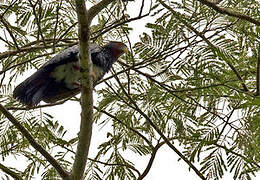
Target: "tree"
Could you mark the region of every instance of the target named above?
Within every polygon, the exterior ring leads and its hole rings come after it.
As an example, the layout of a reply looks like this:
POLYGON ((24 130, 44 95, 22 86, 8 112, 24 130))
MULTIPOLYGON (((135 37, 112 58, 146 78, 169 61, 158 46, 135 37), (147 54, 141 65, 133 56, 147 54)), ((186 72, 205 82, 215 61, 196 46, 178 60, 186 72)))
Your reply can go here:
POLYGON ((36 174, 41 174, 42 179, 79 179, 81 175, 74 172, 84 172, 84 179, 144 179, 150 170, 157 152, 163 145, 168 146, 202 179, 221 179, 229 170, 235 179, 251 179, 260 168, 260 157, 259 140, 260 130, 259 107, 260 83, 259 10, 260 2, 255 0, 249 1, 236 0, 222 1, 198 0, 166 1, 136 1, 136 2, 113 0, 92 1, 85 12, 84 1, 32 1, 13 0, 1 4, 0 26, 1 30, 0 40, 4 50, 0 53, 1 65, 1 104, 0 136, 1 159, 0 168, 5 174, 7 180, 10 176, 16 179, 30 179, 36 174), (64 138, 67 131, 58 120, 54 120, 53 115, 49 114, 45 107, 56 107, 69 101, 80 101, 78 96, 55 103, 40 105, 32 108, 24 107, 12 98, 12 91, 20 76, 33 69, 37 69, 54 55, 67 47, 79 43, 81 47, 82 68, 88 69, 83 74, 86 93, 83 89, 81 103, 83 110, 81 121, 90 123, 81 127, 89 130, 81 130, 78 137, 64 138), (99 147, 96 154, 85 163, 91 136, 92 110, 91 64, 88 53, 88 44, 90 40, 101 45, 108 40, 121 40, 128 43, 130 52, 116 63, 110 75, 101 80, 96 93, 100 96, 93 107, 94 111, 93 121, 101 126, 111 126, 99 147), (131 159, 124 158, 127 152, 134 152, 138 157, 151 156, 143 172, 137 169, 131 159), (27 168, 21 169, 6 166, 6 160, 13 156, 23 157, 27 168), (144 31, 137 40, 130 37, 137 37, 135 23, 130 23, 141 21, 146 23, 144 31), (133 14, 128 12, 133 7, 138 7, 139 11, 133 14), (80 158, 84 160, 75 165, 80 158), (85 111, 90 115, 84 116, 85 111))

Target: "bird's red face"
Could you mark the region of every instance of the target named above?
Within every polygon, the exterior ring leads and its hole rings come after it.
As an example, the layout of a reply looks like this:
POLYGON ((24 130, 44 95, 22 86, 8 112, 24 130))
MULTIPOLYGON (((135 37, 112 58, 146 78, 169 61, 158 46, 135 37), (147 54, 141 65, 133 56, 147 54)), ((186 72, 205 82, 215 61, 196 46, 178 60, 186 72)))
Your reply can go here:
POLYGON ((128 52, 128 50, 127 46, 123 43, 121 42, 111 41, 110 43, 109 41, 108 47, 110 48, 113 55, 116 59, 123 54, 128 52))

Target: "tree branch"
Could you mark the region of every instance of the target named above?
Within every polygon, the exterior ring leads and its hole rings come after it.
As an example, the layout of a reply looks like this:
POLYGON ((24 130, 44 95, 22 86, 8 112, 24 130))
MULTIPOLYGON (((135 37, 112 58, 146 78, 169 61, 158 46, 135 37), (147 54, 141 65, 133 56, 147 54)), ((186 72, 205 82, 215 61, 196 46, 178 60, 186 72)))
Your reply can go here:
POLYGON ((7 167, 0 163, 0 169, 7 174, 16 180, 22 180, 22 178, 19 174, 7 167))
POLYGON ((81 122, 80 126, 79 139, 76 153, 71 176, 73 180, 79 180, 83 178, 83 174, 85 169, 90 144, 91 140, 92 131, 93 115, 93 87, 92 72, 93 74, 91 57, 89 49, 90 33, 90 26, 93 18, 105 7, 114 0, 104 0, 93 6, 87 11, 86 9, 85 0, 75 0, 76 8, 78 18, 79 32, 78 30, 79 36, 79 42, 80 48, 79 52, 80 56, 80 66, 82 70, 81 77, 81 110, 82 108, 81 115, 81 122))
POLYGON ((67 179, 68 178, 68 174, 60 165, 43 147, 35 141, 35 140, 32 136, 21 124, 11 113, 7 110, 6 109, 3 105, 0 104, 0 111, 5 115, 8 120, 12 122, 17 129, 23 134, 33 147, 43 155, 46 159, 57 171, 63 179, 67 179))
POLYGON ((145 177, 149 172, 151 168, 157 152, 158 152, 159 148, 164 144, 165 144, 165 141, 164 141, 160 143, 159 143, 155 146, 153 150, 149 161, 143 173, 139 176, 137 180, 141 180, 145 178, 145 177))
POLYGON ((222 8, 218 6, 214 3, 207 0, 198 0, 198 1, 207 6, 210 7, 216 11, 221 14, 227 15, 238 18, 242 20, 244 20, 252 23, 258 26, 260 26, 260 21, 257 20, 252 18, 252 17, 239 13, 235 12, 232 11, 224 8, 222 8))

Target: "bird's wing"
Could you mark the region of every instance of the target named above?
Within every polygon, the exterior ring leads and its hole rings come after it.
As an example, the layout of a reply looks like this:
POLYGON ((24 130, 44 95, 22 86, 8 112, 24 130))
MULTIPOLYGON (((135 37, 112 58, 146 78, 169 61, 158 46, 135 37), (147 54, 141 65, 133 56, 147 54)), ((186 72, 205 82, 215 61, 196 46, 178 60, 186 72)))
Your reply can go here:
MULTIPOLYGON (((68 48, 63 51, 55 56, 50 60, 43 65, 40 69, 52 69, 54 66, 54 68, 60 65, 66 64, 72 62, 77 62, 78 60, 79 47, 78 45, 74 45, 74 46, 68 48)), ((101 50, 100 46, 99 46, 95 44, 90 44, 90 50, 91 54, 99 53, 101 50)))
POLYGON ((49 70, 54 68, 60 65, 66 64, 72 62, 76 62, 78 59, 77 54, 78 56, 79 49, 78 45, 74 45, 74 46, 68 48, 58 54, 52 58, 42 66, 39 70, 44 69, 49 70))

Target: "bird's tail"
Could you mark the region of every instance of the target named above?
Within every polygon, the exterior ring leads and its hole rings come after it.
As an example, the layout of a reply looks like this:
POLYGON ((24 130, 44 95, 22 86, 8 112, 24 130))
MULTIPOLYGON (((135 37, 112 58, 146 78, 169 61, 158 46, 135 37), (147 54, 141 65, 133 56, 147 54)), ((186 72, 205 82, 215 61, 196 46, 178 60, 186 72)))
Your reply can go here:
POLYGON ((13 92, 13 97, 17 99, 22 103, 28 106, 34 106, 38 104, 44 97, 44 93, 49 84, 45 79, 41 79, 35 78, 37 79, 29 79, 29 78, 23 82, 16 87, 13 92))

